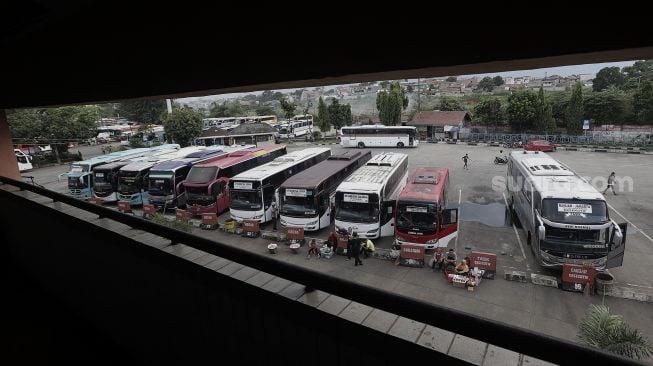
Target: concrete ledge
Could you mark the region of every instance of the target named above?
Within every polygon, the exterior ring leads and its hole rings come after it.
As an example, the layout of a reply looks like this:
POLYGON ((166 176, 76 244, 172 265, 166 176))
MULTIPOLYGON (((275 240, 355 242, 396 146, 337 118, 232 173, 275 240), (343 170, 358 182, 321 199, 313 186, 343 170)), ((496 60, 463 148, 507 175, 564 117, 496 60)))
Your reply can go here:
POLYGON ((551 276, 541 275, 533 273, 531 273, 531 281, 533 284, 551 287, 557 288, 558 287, 557 280, 555 277, 551 276))

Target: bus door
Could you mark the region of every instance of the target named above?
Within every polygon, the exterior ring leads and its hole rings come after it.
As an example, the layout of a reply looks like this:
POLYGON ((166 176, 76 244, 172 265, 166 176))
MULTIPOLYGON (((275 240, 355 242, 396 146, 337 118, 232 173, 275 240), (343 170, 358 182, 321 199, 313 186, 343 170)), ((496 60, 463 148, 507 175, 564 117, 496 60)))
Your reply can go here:
POLYGON ((229 194, 227 183, 221 180, 214 183, 211 187, 211 193, 214 201, 216 205, 216 213, 220 213, 228 208, 230 199, 229 194))
POLYGON ((413 146, 414 144, 414 135, 413 135, 409 133, 409 146, 413 146))
POLYGON ((618 267, 622 266, 625 249, 627 227, 627 223, 622 223, 618 225, 620 229, 620 236, 615 227, 613 230, 610 241, 609 246, 609 250, 605 267, 606 269, 618 267))
POLYGON ((396 205, 396 200, 391 200, 389 201, 384 201, 382 205, 382 209, 380 213, 380 236, 392 236, 394 233, 394 212, 396 205))
POLYGON ((448 235, 452 233, 457 231, 458 213, 459 208, 449 208, 441 210, 439 217, 440 221, 439 226, 439 231, 444 235, 448 235))

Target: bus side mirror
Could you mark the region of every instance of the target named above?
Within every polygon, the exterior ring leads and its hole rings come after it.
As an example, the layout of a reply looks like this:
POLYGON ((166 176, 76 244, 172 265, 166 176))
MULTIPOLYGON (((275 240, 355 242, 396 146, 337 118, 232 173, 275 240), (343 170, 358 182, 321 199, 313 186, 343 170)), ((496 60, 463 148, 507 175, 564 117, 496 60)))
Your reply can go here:
POLYGON ((177 195, 179 195, 184 191, 183 182, 181 182, 176 185, 176 189, 175 190, 177 195))
POLYGON ((445 225, 456 224, 458 220, 458 208, 454 208, 450 209, 446 209, 442 211, 442 225, 445 225))
POLYGON ((622 243, 623 239, 623 235, 621 231, 614 228, 613 231, 612 239, 611 244, 611 250, 619 247, 622 243))
POLYGON ((540 241, 543 240, 544 240, 546 234, 546 230, 544 226, 540 225, 538 228, 538 237, 540 241))

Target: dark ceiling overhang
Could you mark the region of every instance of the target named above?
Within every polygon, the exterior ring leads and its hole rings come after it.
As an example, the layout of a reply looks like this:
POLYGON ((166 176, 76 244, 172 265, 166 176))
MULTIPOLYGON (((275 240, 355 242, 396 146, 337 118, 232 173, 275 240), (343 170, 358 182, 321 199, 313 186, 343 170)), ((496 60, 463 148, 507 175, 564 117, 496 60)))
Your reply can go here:
POLYGON ((56 8, 45 1, 24 2, 20 11, 3 12, 9 21, 2 26, 1 48, 2 54, 0 109, 98 102, 145 97, 188 96, 390 79, 481 73, 577 64, 653 58, 653 43, 648 22, 633 22, 628 26, 582 28, 573 19, 567 23, 521 24, 494 22, 489 25, 480 25, 473 20, 455 19, 451 22, 417 20, 395 25, 396 32, 383 31, 378 19, 365 19, 339 24, 327 24, 311 17, 304 27, 295 16, 290 22, 280 18, 256 16, 225 16, 199 8, 187 9, 182 4, 154 7, 101 4, 83 3, 56 8))

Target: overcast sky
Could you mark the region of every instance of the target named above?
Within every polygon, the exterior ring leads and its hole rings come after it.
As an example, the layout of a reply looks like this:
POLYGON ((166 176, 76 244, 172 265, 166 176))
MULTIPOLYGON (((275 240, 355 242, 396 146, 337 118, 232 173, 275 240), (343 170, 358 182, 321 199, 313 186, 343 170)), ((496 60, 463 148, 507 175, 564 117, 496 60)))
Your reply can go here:
MULTIPOLYGON (((503 76, 521 76, 544 77, 546 72, 547 75, 552 75, 556 74, 562 76, 566 76, 574 74, 595 74, 601 69, 605 67, 611 67, 616 66, 621 68, 623 67, 632 65, 635 61, 623 61, 625 62, 602 63, 577 65, 527 70, 518 70, 506 72, 483 74, 474 74, 478 76, 494 76, 498 75, 503 76)), ((178 103, 206 98, 214 100, 217 99, 226 99, 238 97, 250 94, 260 94, 261 90, 257 92, 243 93, 235 93, 209 96, 205 97, 198 97, 175 99, 178 103)), ((297 89, 282 89, 276 91, 287 92, 291 92, 297 89)), ((471 76, 473 75, 460 75, 460 77, 471 76)), ((328 86, 324 88, 330 88, 334 86, 328 86)))

